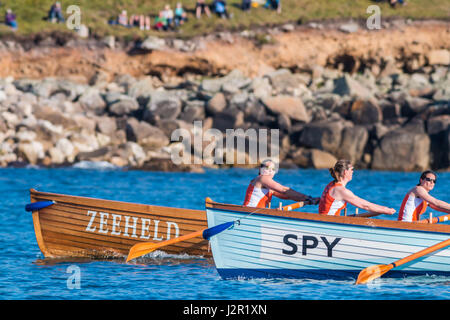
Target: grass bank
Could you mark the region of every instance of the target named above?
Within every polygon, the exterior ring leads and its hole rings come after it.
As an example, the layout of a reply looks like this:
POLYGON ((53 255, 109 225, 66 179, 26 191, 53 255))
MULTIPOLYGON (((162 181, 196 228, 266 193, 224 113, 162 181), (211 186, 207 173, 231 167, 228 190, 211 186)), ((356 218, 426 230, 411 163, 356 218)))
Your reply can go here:
MULTIPOLYGON (((175 36, 185 38, 222 30, 236 31, 250 28, 282 24, 288 22, 299 23, 350 18, 357 19, 365 19, 371 15, 366 12, 368 6, 375 4, 380 6, 382 19, 397 17, 415 19, 450 19, 450 0, 408 0, 407 6, 399 6, 393 9, 385 2, 378 2, 367 0, 282 0, 282 13, 260 7, 245 12, 240 9, 241 0, 228 0, 228 10, 234 16, 230 19, 222 19, 215 16, 208 18, 204 16, 200 19, 196 19, 194 11, 196 0, 75 0, 61 0, 64 12, 69 5, 78 5, 81 10, 81 22, 90 28, 91 35, 99 36, 112 35, 119 37, 131 39, 144 37, 151 34, 161 36, 175 36), (153 27, 155 17, 165 4, 170 4, 173 10, 177 2, 181 1, 188 14, 189 20, 176 33, 156 30, 142 31, 137 28, 128 28, 108 25, 108 20, 117 16, 124 8, 129 14, 143 14, 152 16, 151 22, 153 27)), ((48 32, 72 32, 63 24, 52 24, 45 20, 53 0, 0 0, 0 21, 3 22, 6 8, 11 8, 16 15, 19 27, 15 34, 21 36, 28 36, 48 32)), ((0 36, 14 34, 3 23, 0 27, 0 36)), ((212 0, 205 1, 210 4, 212 0)))

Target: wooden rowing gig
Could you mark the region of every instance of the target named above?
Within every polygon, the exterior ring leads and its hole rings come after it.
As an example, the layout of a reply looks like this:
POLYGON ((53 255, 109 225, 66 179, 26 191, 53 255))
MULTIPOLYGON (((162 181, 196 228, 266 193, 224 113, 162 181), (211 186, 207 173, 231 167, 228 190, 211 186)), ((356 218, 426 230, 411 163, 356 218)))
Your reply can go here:
MULTIPOLYGON (((45 257, 69 257, 112 258, 126 257, 130 248, 138 242, 158 242, 181 236, 207 227, 205 211, 124 202, 36 191, 35 189, 30 189, 31 203, 26 206, 27 211, 32 211, 33 223, 38 246, 45 257)), ((211 254, 208 250, 208 241, 201 239, 191 239, 191 240, 165 247, 164 252, 171 254, 187 254, 195 256, 210 256, 211 254)))
MULTIPOLYGON (((208 228, 235 221, 233 226, 211 237, 210 244, 216 269, 222 278, 276 278, 283 277, 296 278, 343 279, 356 278, 361 270, 375 264, 388 264, 395 260, 408 256, 450 238, 450 225, 416 223, 358 217, 330 216, 311 213, 249 208, 234 205, 217 203, 207 199, 206 205, 208 228)), ((399 276, 432 274, 450 276, 450 249, 447 247, 396 268, 388 276, 399 276)))

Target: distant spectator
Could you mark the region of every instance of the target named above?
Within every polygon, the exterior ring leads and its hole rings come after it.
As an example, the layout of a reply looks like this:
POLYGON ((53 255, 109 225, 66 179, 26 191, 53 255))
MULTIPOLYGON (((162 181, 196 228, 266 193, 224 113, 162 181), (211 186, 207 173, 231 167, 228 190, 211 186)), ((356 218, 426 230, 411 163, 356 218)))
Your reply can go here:
POLYGON ((252 1, 250 0, 242 0, 241 8, 243 11, 247 11, 250 10, 252 1))
POLYGON ((196 5, 196 16, 198 20, 201 16, 201 14, 204 12, 209 18, 211 15, 211 13, 209 9, 208 5, 206 5, 205 0, 197 0, 196 5))
POLYGON ((395 7, 397 4, 406 5, 406 2, 403 0, 389 0, 389 2, 391 6, 391 7, 395 8, 395 7))
POLYGON ((11 9, 7 9, 5 15, 5 24, 10 27, 15 31, 18 29, 18 25, 16 20, 16 16, 12 11, 11 9))
POLYGON ((117 20, 117 24, 120 25, 127 27, 128 25, 128 17, 127 12, 126 10, 122 10, 122 12, 118 15, 117 20))
POLYGON ((174 15, 174 22, 176 27, 180 26, 182 24, 187 21, 187 15, 183 8, 181 3, 179 2, 176 7, 174 15))
POLYGON ((63 16, 62 11, 61 5, 59 1, 57 1, 52 5, 50 9, 48 18, 52 23, 59 22, 63 23, 65 21, 63 16))
POLYGON ((274 10, 277 10, 277 13, 281 13, 281 0, 267 0, 265 5, 263 6, 266 8, 270 8, 274 10))
POLYGON ((137 27, 141 29, 139 30, 150 30, 150 18, 149 16, 139 15, 132 15, 130 18, 129 26, 132 27, 137 27))
POLYGON ((229 18, 229 16, 226 7, 226 1, 224 0, 214 0, 212 6, 213 6, 213 10, 219 17, 224 18, 229 18))
POLYGON ((160 11, 159 15, 155 18, 155 23, 154 28, 159 31, 162 30, 167 30, 168 28, 167 24, 167 20, 164 15, 163 11, 160 11))
POLYGON ((171 10, 170 5, 166 4, 164 8, 164 10, 162 10, 162 14, 166 21, 167 28, 170 28, 172 25, 174 17, 174 13, 172 9, 171 10))

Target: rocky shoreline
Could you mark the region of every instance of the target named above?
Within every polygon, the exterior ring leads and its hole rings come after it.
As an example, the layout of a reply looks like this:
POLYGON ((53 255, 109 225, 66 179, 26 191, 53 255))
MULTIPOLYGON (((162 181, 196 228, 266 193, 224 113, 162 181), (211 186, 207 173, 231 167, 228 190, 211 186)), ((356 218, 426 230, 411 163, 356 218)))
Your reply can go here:
POLYGON ((192 130, 194 121, 202 121, 204 129, 215 128, 224 132, 228 128, 276 128, 280 130, 281 146, 280 154, 282 165, 287 167, 328 168, 339 158, 351 159, 359 168, 407 171, 422 170, 429 168, 444 170, 450 166, 450 74, 447 59, 448 51, 435 52, 436 58, 419 73, 407 74, 396 68, 394 60, 388 63, 377 78, 368 70, 361 74, 351 74, 314 65, 311 72, 293 73, 287 69, 279 69, 255 78, 246 77, 238 70, 234 70, 224 77, 183 81, 176 85, 165 85, 157 78, 149 76, 137 79, 129 75, 119 75, 111 82, 105 80, 100 72, 86 84, 51 78, 39 80, 5 78, 0 80, 0 165, 4 167, 25 164, 48 166, 66 166, 82 161, 105 161, 117 166, 155 170, 198 170, 202 165, 175 166, 170 159, 172 148, 181 144, 170 140, 173 130, 181 128, 192 130))
MULTIPOLYGON (((222 46, 211 50, 207 45, 185 48, 191 42, 149 38, 134 48, 140 52, 130 56, 130 61, 122 60, 115 51, 116 60, 108 61, 109 51, 94 50, 101 61, 106 61, 100 68, 93 68, 94 64, 79 63, 84 54, 76 53, 80 60, 55 60, 53 66, 44 56, 54 51, 46 49, 38 54, 31 52, 25 63, 23 51, 17 51, 18 60, 14 62, 14 42, 10 43, 7 55, 0 56, 4 68, 0 77, 0 167, 34 165, 50 167, 70 166, 76 163, 88 161, 129 168, 170 171, 202 171, 202 167, 221 167, 210 163, 212 159, 204 159, 204 163, 192 165, 175 165, 169 157, 181 144, 171 140, 171 133, 178 128, 193 131, 193 121, 202 121, 203 129, 276 129, 280 130, 280 160, 283 167, 328 168, 339 158, 351 159, 358 168, 401 171, 418 171, 426 169, 449 170, 450 163, 450 50, 436 42, 426 42, 426 32, 408 46, 404 44, 391 52, 385 47, 361 48, 361 43, 368 35, 357 38, 357 34, 344 37, 347 46, 341 47, 330 45, 339 43, 339 37, 328 30, 323 37, 330 42, 318 51, 321 40, 310 34, 290 35, 291 27, 277 38, 278 44, 268 44, 256 51, 273 61, 272 66, 263 63, 250 70, 244 60, 234 68, 232 59, 225 66, 219 58, 242 53, 248 46, 232 36, 222 35, 222 46), (310 42, 301 53, 285 46, 294 39, 310 42), (71 74, 87 77, 86 81, 79 81, 58 72, 58 67, 71 74), (39 80, 26 74, 34 74, 41 67, 43 76, 39 80), (136 74, 142 64, 148 68, 143 74, 136 74), (290 64, 297 59, 302 59, 296 67, 290 64), (132 67, 134 73, 119 72, 132 67), (45 76, 47 71, 59 76, 45 76), (32 61, 45 62, 42 67, 32 61), (312 56, 315 51, 323 55, 312 56)), ((373 41, 382 39, 381 35, 370 33, 373 41)), ((110 40, 106 47, 114 46, 110 40)), ((249 53, 246 59, 254 57, 249 53)))

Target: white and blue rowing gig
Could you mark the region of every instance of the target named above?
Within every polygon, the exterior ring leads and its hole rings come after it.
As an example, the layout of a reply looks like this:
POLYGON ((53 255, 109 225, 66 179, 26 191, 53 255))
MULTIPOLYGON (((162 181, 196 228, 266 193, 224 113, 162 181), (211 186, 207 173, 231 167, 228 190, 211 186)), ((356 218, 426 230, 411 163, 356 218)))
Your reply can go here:
MULTIPOLYGON (((276 278, 355 279, 361 270, 372 265, 388 264, 440 242, 450 238, 450 224, 423 224, 357 217, 327 216, 311 213, 252 208, 234 205, 215 203, 207 198, 206 205, 208 228, 227 222, 236 221, 233 227, 218 234, 210 239, 210 243, 215 265, 220 276, 225 279, 236 278, 276 278)), ((435 274, 450 276, 450 250, 448 247, 401 266, 390 272, 387 276, 394 276, 435 274)))

